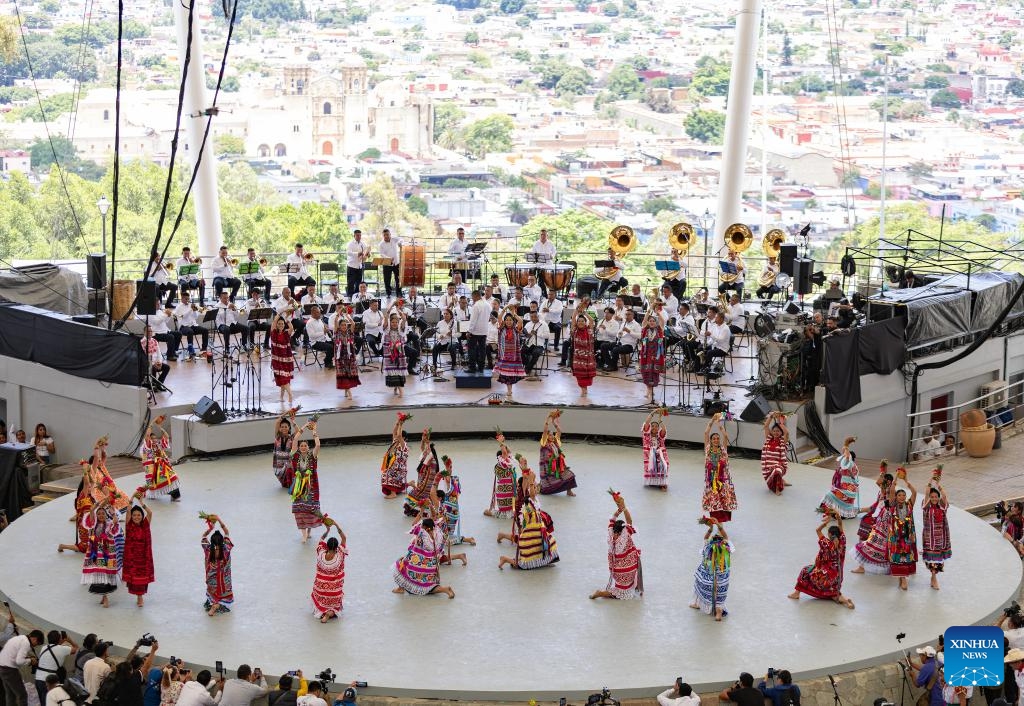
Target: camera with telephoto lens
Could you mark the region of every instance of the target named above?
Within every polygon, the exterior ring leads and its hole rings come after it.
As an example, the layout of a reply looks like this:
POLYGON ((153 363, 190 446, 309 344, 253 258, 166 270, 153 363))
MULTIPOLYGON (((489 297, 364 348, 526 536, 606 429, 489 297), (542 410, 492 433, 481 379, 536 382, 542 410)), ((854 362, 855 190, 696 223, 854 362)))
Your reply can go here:
POLYGON ((323 683, 326 689, 326 685, 335 681, 337 675, 328 667, 316 675, 317 679, 323 683))
POLYGON ((778 672, 774 667, 768 667, 767 671, 767 675, 768 679, 774 679, 775 677, 778 672))
POLYGON ((137 641, 136 645, 139 646, 151 647, 156 641, 153 635, 147 632, 143 634, 141 638, 137 641))
POLYGON ((1002 610, 1005 617, 1013 617, 1015 616, 1020 617, 1021 613, 1021 607, 1018 602, 1012 601, 1010 605, 1002 610))
POLYGON ((994 511, 998 522, 1002 522, 1003 518, 1008 514, 1008 510, 1007 503, 1001 500, 994 505, 994 511))
POLYGON ((606 706, 608 705, 619 706, 619 701, 611 697, 611 693, 608 687, 603 687, 600 693, 591 694, 587 700, 587 706, 606 706))

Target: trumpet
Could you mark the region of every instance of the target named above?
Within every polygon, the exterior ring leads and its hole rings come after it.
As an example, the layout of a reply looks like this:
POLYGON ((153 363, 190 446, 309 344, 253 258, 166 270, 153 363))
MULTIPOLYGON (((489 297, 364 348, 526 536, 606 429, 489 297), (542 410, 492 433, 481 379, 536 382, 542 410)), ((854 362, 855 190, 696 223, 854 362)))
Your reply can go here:
POLYGON ((232 258, 228 261, 231 266, 236 267, 237 267, 239 263, 239 259, 237 258, 232 258))
POLYGON ((268 264, 268 260, 266 257, 262 257, 258 259, 258 264, 262 266, 266 266, 268 264))
POLYGON ((164 262, 163 267, 168 271, 174 272, 175 266, 173 262, 167 262, 169 263, 165 263, 164 262))
POLYGON ((194 264, 202 264, 203 257, 199 256, 198 256, 191 258, 191 263, 194 264))
POLYGON ((308 263, 308 262, 312 262, 314 259, 314 255, 311 253, 305 253, 303 257, 304 261, 308 263))

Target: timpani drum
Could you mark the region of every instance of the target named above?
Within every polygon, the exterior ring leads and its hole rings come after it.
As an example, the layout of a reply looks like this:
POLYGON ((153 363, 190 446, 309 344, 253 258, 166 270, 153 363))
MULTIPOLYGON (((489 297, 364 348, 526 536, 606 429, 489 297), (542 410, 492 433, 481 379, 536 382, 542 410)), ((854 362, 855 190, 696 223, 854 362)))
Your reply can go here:
POLYGON ((426 250, 425 245, 410 244, 401 246, 399 272, 400 287, 421 287, 425 286, 426 250))
POLYGON ((526 287, 529 283, 529 277, 533 272, 536 266, 529 264, 514 264, 505 266, 506 279, 510 287, 526 287))
POLYGON ((575 272, 575 266, 566 264, 558 264, 556 265, 547 265, 540 268, 540 276, 545 285, 549 290, 552 289, 558 292, 569 289, 574 278, 575 272))

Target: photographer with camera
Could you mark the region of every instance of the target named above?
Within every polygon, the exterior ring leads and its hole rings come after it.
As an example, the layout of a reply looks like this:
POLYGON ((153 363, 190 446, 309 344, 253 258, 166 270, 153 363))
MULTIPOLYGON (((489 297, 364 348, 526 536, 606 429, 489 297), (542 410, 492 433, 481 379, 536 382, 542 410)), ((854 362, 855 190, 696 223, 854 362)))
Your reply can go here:
POLYGON ((691 686, 683 681, 682 677, 677 677, 674 687, 667 690, 658 695, 657 699, 659 706, 700 706, 700 697, 693 693, 691 686))
POLYGON ((750 673, 744 672, 739 675, 739 678, 730 689, 727 689, 720 693, 719 698, 722 701, 732 702, 742 706, 764 706, 765 697, 760 690, 754 687, 754 681, 753 677, 750 673))
POLYGON ((1024 614, 1021 610, 1021 606, 1014 600, 1010 606, 1004 609, 1003 614, 995 625, 1003 630, 1005 638, 1009 641, 1010 648, 1024 649, 1024 614))
POLYGON ((763 680, 758 684, 758 688, 764 697, 772 699, 773 706, 800 706, 800 698, 801 694, 799 686, 793 684, 791 672, 785 669, 777 671, 773 668, 769 668, 763 680), (772 686, 767 686, 768 681, 772 682, 772 686))
POLYGON ((280 677, 277 690, 271 692, 268 697, 268 706, 297 706, 298 698, 304 696, 308 690, 308 685, 303 676, 302 670, 295 670, 280 677), (295 679, 298 679, 298 689, 293 688, 295 685, 295 679))
POLYGON ((67 676, 65 664, 67 658, 78 653, 78 646, 62 631, 51 630, 47 635, 47 644, 40 647, 35 674, 35 683, 41 704, 46 701, 47 691, 46 680, 48 675, 57 676, 58 682, 63 683, 67 676))
POLYGON ((223 692, 220 702, 220 706, 250 706, 253 701, 268 695, 270 690, 260 668, 253 668, 246 664, 242 664, 238 668, 235 679, 227 680, 223 688, 223 692))
POLYGON ((319 681, 309 681, 307 694, 298 698, 297 702, 298 706, 329 706, 325 698, 327 695, 326 686, 319 681))
POLYGON ((925 647, 917 649, 917 654, 921 656, 920 665, 912 660, 907 660, 907 666, 914 681, 915 686, 926 689, 929 694, 929 706, 945 706, 942 692, 941 673, 941 667, 936 658, 937 652, 934 647, 927 645, 925 647))
POLYGON ((45 638, 43 633, 39 630, 34 630, 28 635, 17 635, 9 639, 0 652, 0 680, 4 694, 4 699, 6 706, 26 706, 28 697, 21 671, 22 667, 37 663, 33 648, 42 644, 45 638))

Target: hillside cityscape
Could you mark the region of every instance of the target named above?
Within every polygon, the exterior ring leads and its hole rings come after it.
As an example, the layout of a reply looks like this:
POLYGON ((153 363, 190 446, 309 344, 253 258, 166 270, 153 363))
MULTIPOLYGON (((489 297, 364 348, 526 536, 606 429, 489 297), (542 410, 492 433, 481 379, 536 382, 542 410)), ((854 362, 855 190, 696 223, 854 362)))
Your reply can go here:
MULTIPOLYGON (((541 227, 553 229, 562 249, 600 249, 611 224, 630 225, 650 252, 666 251, 665 234, 679 220, 703 227, 716 204, 736 11, 732 4, 641 0, 406 0, 366 1, 240 0, 213 125, 225 242, 233 249, 285 252, 297 238, 317 249, 340 250, 355 226, 374 234, 387 225, 403 236, 448 238, 458 225, 505 248, 532 241, 541 227)), ((754 230, 811 226, 811 242, 818 257, 836 263, 847 244, 878 238, 883 201, 889 235, 911 228, 997 245, 1017 242, 1024 217, 1024 78, 1024 6, 1007 2, 827 0, 765 3, 741 219, 754 230)), ((115 102, 117 6, 78 1, 22 0, 1 3, 0 53, 0 255, 5 259, 80 258, 100 248, 102 222, 94 203, 111 192, 115 102)), ((144 257, 158 222, 175 129, 181 59, 170 1, 127 5, 124 22, 119 257, 144 257)), ((215 87, 227 38, 229 7, 201 2, 194 13, 205 55, 191 60, 215 87)), ((168 212, 177 213, 194 157, 187 144, 179 151, 168 212)), ((195 227, 188 204, 177 239, 195 244, 195 227)))

